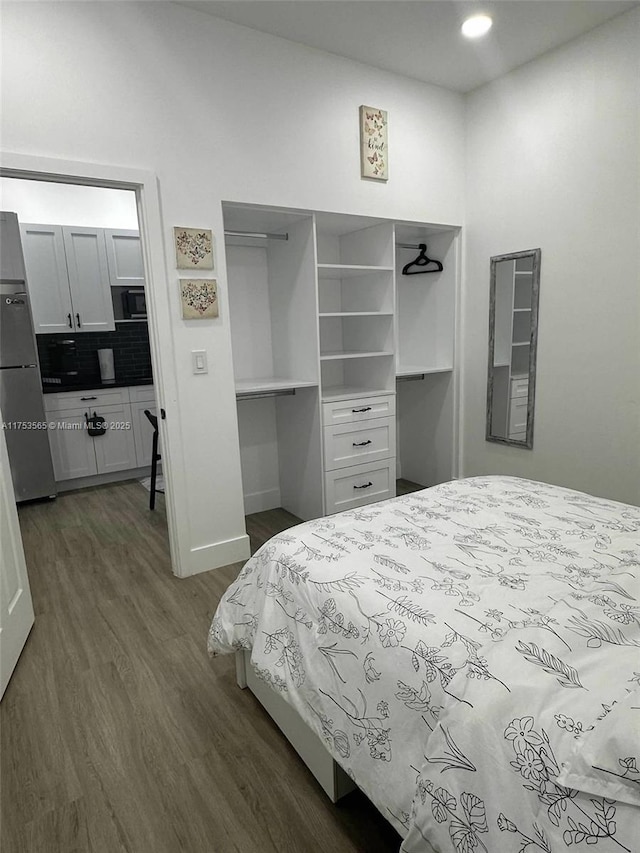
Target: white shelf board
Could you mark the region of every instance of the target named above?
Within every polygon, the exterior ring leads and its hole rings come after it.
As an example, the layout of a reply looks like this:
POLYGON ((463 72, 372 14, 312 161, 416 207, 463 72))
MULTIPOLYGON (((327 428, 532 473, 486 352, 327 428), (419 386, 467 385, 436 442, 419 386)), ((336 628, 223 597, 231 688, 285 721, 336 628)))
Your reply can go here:
POLYGON ((395 390, 364 388, 356 386, 327 386, 322 389, 321 396, 322 402, 335 402, 343 400, 354 399, 376 396, 395 394, 395 390))
POLYGON ((346 311, 342 312, 321 312, 318 317, 366 317, 375 316, 388 317, 393 316, 393 312, 387 311, 346 311))
POLYGON ((396 376, 399 377, 410 376, 424 374, 430 374, 452 372, 453 368, 451 365, 445 366, 426 366, 404 365, 396 366, 396 376))
POLYGON ((513 347, 517 347, 530 346, 530 341, 524 341, 522 342, 512 342, 511 346, 513 347))
POLYGON ((319 279, 343 279, 361 277, 373 273, 377 273, 381 272, 390 273, 394 273, 394 268, 390 266, 376 266, 354 265, 330 264, 317 264, 317 270, 319 279))
POLYGON ((514 273, 516 275, 523 275, 531 276, 534 272, 530 270, 515 270, 514 273))
POLYGON ((342 351, 338 352, 329 352, 321 353, 320 358, 321 361, 336 360, 359 358, 365 358, 385 356, 392 356, 394 355, 393 351, 342 351))
POLYGON ((273 391, 288 390, 306 387, 316 387, 319 382, 305 380, 287 379, 272 377, 238 380, 235 381, 235 388, 236 394, 265 393, 273 391))
POLYGON ((514 308, 513 311, 514 313, 531 312, 532 309, 530 308, 514 308))

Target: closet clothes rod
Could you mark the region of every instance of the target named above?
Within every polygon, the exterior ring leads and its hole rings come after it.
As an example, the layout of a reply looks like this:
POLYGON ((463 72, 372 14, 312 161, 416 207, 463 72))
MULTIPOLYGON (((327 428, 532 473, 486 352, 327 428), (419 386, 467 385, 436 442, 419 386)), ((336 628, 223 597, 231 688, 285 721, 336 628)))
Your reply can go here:
POLYGON ((420 248, 420 244, 410 243, 398 242, 395 244, 397 248, 404 248, 408 249, 419 250, 420 248))
POLYGON ((249 392, 236 393, 236 401, 251 400, 274 397, 295 395, 295 389, 288 389, 284 390, 265 391, 249 392))
POLYGON ((237 231, 225 230, 224 232, 225 236, 236 237, 244 237, 268 239, 281 240, 288 240, 288 233, 270 233, 264 232, 242 231, 237 231))

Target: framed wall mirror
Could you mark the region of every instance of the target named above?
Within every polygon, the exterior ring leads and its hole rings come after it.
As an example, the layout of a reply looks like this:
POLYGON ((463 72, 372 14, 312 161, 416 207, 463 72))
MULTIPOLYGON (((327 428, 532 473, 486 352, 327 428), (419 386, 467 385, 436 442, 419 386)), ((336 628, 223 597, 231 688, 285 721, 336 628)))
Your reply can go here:
POLYGON ((491 257, 486 440, 529 449, 533 446, 539 291, 541 249, 530 250, 491 257))

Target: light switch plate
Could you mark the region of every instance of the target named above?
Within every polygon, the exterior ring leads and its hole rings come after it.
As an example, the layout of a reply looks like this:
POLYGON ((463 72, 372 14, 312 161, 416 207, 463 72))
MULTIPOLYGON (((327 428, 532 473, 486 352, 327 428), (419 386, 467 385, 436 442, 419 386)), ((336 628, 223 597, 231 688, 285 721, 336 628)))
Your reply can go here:
POLYGON ((192 370, 193 374, 204 374, 208 373, 207 355, 206 350, 192 350, 192 370))

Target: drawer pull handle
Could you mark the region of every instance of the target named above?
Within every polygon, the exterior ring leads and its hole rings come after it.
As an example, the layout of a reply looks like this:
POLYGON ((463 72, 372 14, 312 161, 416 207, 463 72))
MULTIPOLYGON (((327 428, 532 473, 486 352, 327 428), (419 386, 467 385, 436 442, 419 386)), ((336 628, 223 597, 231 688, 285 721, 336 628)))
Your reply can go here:
POLYGON ((356 443, 357 442, 352 443, 352 446, 355 447, 365 446, 371 444, 371 440, 367 440, 362 442, 356 443))
POLYGON ((367 407, 356 409, 352 409, 352 413, 361 413, 365 412, 370 411, 372 407, 369 406, 367 407))
POLYGON ((370 487, 373 485, 371 481, 361 486, 354 485, 353 489, 365 489, 370 487))
POLYGON ((95 400, 98 398, 95 396, 87 396, 85 397, 80 397, 81 401, 84 401, 95 400))
POLYGON ((72 318, 71 313, 68 313, 68 320, 69 328, 72 329, 73 327, 72 318))

